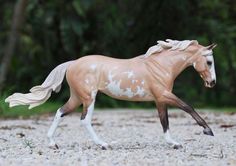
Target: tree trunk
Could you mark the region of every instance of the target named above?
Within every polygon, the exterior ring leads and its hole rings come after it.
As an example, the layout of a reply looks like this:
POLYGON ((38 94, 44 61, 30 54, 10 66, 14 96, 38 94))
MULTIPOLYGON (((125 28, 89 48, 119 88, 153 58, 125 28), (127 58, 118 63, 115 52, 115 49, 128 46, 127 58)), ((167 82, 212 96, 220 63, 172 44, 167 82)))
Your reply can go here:
POLYGON ((24 15, 27 4, 27 0, 18 0, 15 5, 13 17, 10 34, 9 35, 8 42, 5 48, 5 51, 1 62, 0 69, 0 92, 1 92, 4 86, 4 82, 5 82, 11 60, 16 46, 17 41, 19 37, 19 32, 24 20, 24 15))

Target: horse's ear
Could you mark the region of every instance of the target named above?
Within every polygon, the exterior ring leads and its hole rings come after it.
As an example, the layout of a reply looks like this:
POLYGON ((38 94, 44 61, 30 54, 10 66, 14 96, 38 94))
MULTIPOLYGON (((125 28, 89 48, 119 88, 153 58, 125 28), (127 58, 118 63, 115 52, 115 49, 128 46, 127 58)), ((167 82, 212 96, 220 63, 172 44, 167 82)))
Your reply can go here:
POLYGON ((208 50, 212 50, 213 49, 218 45, 214 43, 206 47, 208 50))

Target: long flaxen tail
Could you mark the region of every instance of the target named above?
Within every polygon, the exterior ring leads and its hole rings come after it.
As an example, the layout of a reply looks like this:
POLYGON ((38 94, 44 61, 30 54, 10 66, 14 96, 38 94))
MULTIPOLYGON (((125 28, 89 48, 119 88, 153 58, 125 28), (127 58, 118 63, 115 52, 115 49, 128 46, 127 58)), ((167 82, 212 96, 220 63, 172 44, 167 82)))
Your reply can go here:
POLYGON ((68 67, 74 61, 70 61, 59 65, 50 72, 46 79, 41 85, 35 86, 30 89, 30 93, 25 94, 19 93, 15 93, 5 99, 5 102, 8 102, 10 107, 16 106, 19 105, 29 105, 29 109, 30 109, 37 106, 42 104, 48 100, 51 95, 52 91, 55 91, 56 93, 60 91, 62 82, 64 78, 66 71, 68 67))

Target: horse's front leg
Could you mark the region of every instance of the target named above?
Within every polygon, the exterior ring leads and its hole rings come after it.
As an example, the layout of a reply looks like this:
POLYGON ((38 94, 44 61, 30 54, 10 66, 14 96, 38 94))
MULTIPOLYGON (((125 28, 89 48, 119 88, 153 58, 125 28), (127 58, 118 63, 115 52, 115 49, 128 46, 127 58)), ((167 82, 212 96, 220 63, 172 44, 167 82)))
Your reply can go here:
POLYGON ((207 135, 214 136, 213 132, 212 131, 203 118, 189 105, 184 102, 172 93, 167 91, 165 91, 162 95, 160 99, 161 101, 166 103, 167 104, 178 107, 179 108, 190 114, 196 121, 198 125, 202 126, 204 128, 203 133, 207 135))
POLYGON ((168 144, 172 145, 174 149, 177 149, 182 148, 182 145, 171 138, 170 131, 169 132, 169 127, 168 112, 166 104, 158 103, 157 104, 157 108, 161 124, 162 124, 164 135, 165 139, 168 144))

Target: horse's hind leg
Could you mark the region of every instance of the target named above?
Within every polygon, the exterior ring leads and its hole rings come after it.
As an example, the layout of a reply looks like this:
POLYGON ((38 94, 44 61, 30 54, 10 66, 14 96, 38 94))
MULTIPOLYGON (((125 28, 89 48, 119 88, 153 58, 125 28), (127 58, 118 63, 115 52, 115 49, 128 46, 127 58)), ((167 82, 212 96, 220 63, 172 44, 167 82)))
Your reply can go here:
POLYGON ((49 130, 48 131, 47 135, 50 142, 49 145, 49 147, 56 148, 58 149, 58 147, 53 138, 54 132, 55 134, 56 129, 61 121, 63 117, 71 112, 72 112, 81 104, 79 100, 75 97, 70 97, 70 98, 64 106, 58 109, 55 116, 52 124, 49 130))
POLYGON ((96 144, 101 146, 103 150, 108 148, 108 144, 99 138, 95 132, 91 124, 92 116, 94 109, 95 100, 96 94, 98 92, 94 91, 91 94, 90 98, 84 102, 83 103, 83 111, 81 117, 81 121, 82 125, 86 128, 89 134, 92 139, 96 144))

